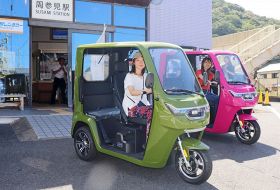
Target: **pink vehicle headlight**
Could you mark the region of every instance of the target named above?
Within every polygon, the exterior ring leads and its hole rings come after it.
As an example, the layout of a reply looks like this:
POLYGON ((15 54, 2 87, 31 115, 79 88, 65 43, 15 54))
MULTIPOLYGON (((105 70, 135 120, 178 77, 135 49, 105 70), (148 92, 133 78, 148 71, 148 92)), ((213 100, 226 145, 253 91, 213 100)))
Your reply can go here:
POLYGON ((247 100, 254 100, 254 99, 257 95, 257 93, 255 92, 238 93, 231 90, 229 90, 230 94, 234 97, 239 98, 241 98, 246 101, 247 100))

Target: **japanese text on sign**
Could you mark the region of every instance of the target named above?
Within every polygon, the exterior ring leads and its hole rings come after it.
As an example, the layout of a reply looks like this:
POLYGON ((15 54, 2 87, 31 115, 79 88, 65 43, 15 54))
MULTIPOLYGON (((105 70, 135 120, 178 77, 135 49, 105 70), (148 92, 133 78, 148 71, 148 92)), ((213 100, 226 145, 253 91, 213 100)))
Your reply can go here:
POLYGON ((0 18, 0 32, 15 33, 23 33, 23 20, 14 19, 0 18))
POLYGON ((53 20, 66 21, 73 21, 73 1, 71 0, 32 0, 32 18, 43 19, 53 20))

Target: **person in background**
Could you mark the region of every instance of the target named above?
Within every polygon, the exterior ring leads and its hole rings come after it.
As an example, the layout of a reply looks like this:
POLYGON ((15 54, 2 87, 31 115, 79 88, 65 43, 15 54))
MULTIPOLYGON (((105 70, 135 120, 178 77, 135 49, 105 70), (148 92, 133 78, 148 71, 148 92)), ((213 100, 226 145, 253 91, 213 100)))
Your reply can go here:
POLYGON ((207 57, 203 59, 201 65, 201 69, 196 71, 196 75, 201 86, 203 90, 204 94, 205 94, 210 91, 210 88, 211 82, 214 78, 214 75, 211 70, 212 64, 211 59, 207 57), (204 85, 203 78, 203 73, 206 72, 208 77, 208 82, 205 84, 204 85))
POLYGON ((216 116, 218 105, 219 99, 218 95, 215 94, 211 92, 211 83, 212 83, 214 79, 214 75, 211 70, 212 66, 212 62, 210 58, 206 57, 202 60, 201 69, 196 71, 196 75, 201 86, 208 102, 209 102, 210 108, 210 124, 213 124, 216 116), (204 84, 203 77, 203 73, 206 72, 208 77, 208 80, 206 84, 204 84))
POLYGON ((124 80, 124 87, 125 91, 124 98, 122 104, 124 110, 127 116, 132 117, 138 117, 143 118, 147 120, 146 131, 146 140, 147 140, 149 132, 151 122, 152 112, 152 107, 149 103, 147 99, 147 94, 151 94, 152 93, 152 89, 145 88, 145 81, 146 77, 145 70, 145 65, 144 60, 141 53, 140 52, 136 52, 133 57, 132 63, 132 67, 131 71, 127 74, 124 80))
POLYGON ((164 89, 184 89, 185 87, 185 85, 182 78, 181 63, 176 60, 170 60, 167 65, 166 73, 164 78, 164 82, 163 83, 164 89))
POLYGON ((61 93, 63 104, 66 104, 66 97, 65 92, 66 86, 65 79, 64 79, 67 75, 67 71, 65 65, 65 60, 63 57, 59 57, 61 58, 58 58, 58 63, 55 64, 52 69, 52 73, 54 77, 53 87, 52 91, 51 100, 51 104, 55 104, 55 100, 56 94, 57 89, 59 88, 61 93))
POLYGON ((230 80, 234 79, 235 71, 235 69, 233 65, 230 60, 230 57, 229 56, 225 56, 224 59, 224 66, 223 64, 222 69, 224 73, 227 80, 228 81, 232 81, 230 80))

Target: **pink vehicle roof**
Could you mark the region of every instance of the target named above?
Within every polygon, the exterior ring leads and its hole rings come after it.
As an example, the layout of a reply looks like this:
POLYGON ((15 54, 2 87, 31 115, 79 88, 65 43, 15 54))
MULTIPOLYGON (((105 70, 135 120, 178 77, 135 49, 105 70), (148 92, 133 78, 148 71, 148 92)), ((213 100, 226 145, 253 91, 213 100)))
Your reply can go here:
POLYGON ((204 51, 185 51, 186 54, 207 54, 211 55, 210 54, 214 55, 221 54, 235 54, 234 52, 222 50, 206 50, 204 51))

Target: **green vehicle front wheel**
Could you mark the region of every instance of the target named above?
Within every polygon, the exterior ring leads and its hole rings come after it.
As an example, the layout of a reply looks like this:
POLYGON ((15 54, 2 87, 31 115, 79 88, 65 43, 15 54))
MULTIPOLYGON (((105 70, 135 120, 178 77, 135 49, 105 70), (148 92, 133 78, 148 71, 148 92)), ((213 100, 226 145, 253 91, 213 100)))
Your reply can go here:
POLYGON ((97 151, 89 128, 85 127, 81 127, 75 132, 74 137, 74 144, 75 150, 79 158, 85 161, 90 161, 94 159, 97 155, 97 151))
POLYGON ((189 150, 190 159, 189 160, 189 167, 186 166, 183 156, 181 152, 182 151, 177 151, 175 158, 176 170, 179 176, 185 181, 192 184, 200 184, 206 181, 210 176, 212 172, 212 162, 207 152, 206 151, 194 150, 189 150))

